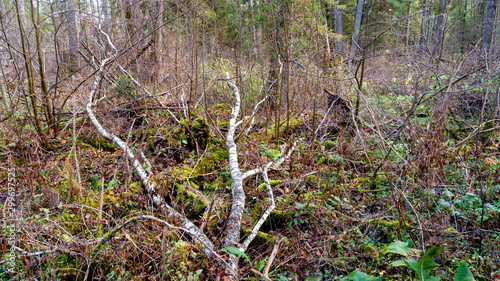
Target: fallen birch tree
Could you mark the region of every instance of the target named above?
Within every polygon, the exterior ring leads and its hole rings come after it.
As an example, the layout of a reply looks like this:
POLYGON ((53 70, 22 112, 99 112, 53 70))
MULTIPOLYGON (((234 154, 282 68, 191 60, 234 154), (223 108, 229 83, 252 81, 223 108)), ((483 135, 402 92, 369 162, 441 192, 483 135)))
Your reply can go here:
MULTIPOLYGON (((238 87, 231 80, 228 73, 226 73, 226 82, 233 92, 234 102, 229 123, 229 129, 226 136, 226 147, 229 153, 229 164, 231 179, 231 189, 232 197, 231 208, 227 223, 226 233, 222 247, 229 256, 229 261, 222 260, 218 262, 224 268, 226 277, 232 280, 239 280, 239 260, 244 254, 250 244, 256 236, 261 226, 267 219, 275 207, 273 193, 268 177, 268 170, 273 166, 279 166, 290 156, 294 149, 296 141, 291 147, 278 161, 271 161, 264 166, 243 173, 239 167, 237 146, 235 140, 235 132, 237 127, 242 124, 242 120, 238 120, 241 102, 238 87), (243 183, 244 179, 255 174, 261 174, 266 186, 269 199, 269 205, 246 238, 242 242, 241 235, 241 225, 246 199, 243 183)), ((142 165, 149 162, 140 152, 140 157, 136 157, 129 145, 117 136, 107 131, 101 124, 92 110, 97 104, 94 97, 105 74, 106 68, 116 60, 118 52, 108 35, 104 31, 97 29, 99 33, 103 35, 112 51, 111 55, 101 60, 97 70, 89 93, 86 111, 91 122, 101 136, 117 145, 121 149, 139 177, 150 199, 158 209, 164 213, 168 221, 175 221, 178 225, 169 224, 166 220, 159 219, 148 216, 140 216, 129 220, 104 236, 92 252, 93 256, 103 244, 110 240, 111 236, 133 221, 144 219, 154 220, 160 222, 169 228, 183 231, 196 242, 199 248, 209 259, 214 261, 222 259, 218 252, 223 249, 216 249, 213 243, 205 233, 183 214, 171 207, 159 193, 151 179, 152 175, 145 170, 142 165)))

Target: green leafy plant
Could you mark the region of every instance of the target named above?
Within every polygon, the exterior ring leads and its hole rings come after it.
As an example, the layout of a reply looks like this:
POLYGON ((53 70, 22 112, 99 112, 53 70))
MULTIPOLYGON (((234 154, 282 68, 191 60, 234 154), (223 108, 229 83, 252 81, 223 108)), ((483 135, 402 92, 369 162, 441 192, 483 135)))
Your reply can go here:
MULTIPOLYGON (((391 263, 392 266, 403 266, 411 268, 412 270, 420 281, 435 281, 442 280, 438 277, 431 275, 431 271, 435 268, 441 266, 433 260, 434 257, 441 255, 444 245, 428 249, 424 255, 417 261, 409 258, 412 249, 408 248, 408 243, 399 241, 395 241, 384 248, 382 252, 384 254, 396 254, 408 258, 404 260, 397 260, 391 263)), ((462 261, 460 264, 454 277, 454 281, 466 281, 475 280, 465 261, 462 261)))
POLYGON ((233 246, 228 246, 221 250, 221 252, 224 252, 229 253, 235 255, 239 257, 242 257, 246 259, 249 263, 251 262, 249 257, 243 252, 238 248, 233 246))
POLYGON ((431 276, 431 270, 439 266, 432 258, 439 255, 442 253, 443 246, 437 246, 439 247, 434 247, 428 250, 424 255, 418 262, 413 260, 406 260, 406 262, 417 276, 420 281, 434 281, 441 280, 437 277, 431 276))
POLYGON ((388 245, 383 249, 381 253, 383 254, 387 254, 392 253, 401 255, 407 257, 409 256, 411 250, 410 249, 408 246, 408 243, 400 241, 396 241, 388 245))
POLYGON ((127 95, 131 95, 136 89, 136 87, 133 83, 127 76, 123 75, 118 75, 118 81, 115 87, 114 88, 115 91, 121 94, 127 95))
POLYGON ((367 274, 358 270, 357 270, 355 271, 354 271, 347 276, 339 280, 344 281, 377 281, 381 280, 381 278, 370 275, 367 274))
MULTIPOLYGON (((455 216, 474 216, 477 222, 481 222, 481 219, 487 220, 495 218, 500 212, 500 200, 493 199, 492 203, 487 203, 483 206, 480 197, 474 193, 468 192, 463 195, 456 198, 457 199, 451 200, 453 195, 448 196, 448 193, 444 193, 445 196, 451 199, 446 200, 441 198, 437 201, 436 210, 443 210, 452 211, 451 214, 455 216), (483 212, 483 208, 484 206, 484 214, 483 212)), ((499 189, 498 186, 493 186, 486 189, 485 193, 489 194, 493 193, 488 197, 495 198, 494 192, 498 192, 499 189)))
POLYGON ((473 275, 468 267, 467 263, 465 261, 461 261, 456 273, 454 277, 454 281, 473 281, 475 280, 473 275))
POLYGON ((261 259, 261 260, 255 262, 255 266, 259 272, 263 272, 262 271, 264 268, 267 262, 268 258, 267 256, 265 259, 261 259))

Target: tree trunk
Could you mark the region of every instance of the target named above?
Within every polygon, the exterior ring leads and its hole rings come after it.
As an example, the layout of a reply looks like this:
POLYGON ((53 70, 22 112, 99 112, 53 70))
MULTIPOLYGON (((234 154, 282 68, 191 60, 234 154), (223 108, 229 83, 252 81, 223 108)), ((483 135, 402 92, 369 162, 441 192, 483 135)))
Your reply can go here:
POLYGON ((492 39, 493 30, 496 8, 496 1, 494 0, 487 0, 487 4, 486 13, 484 21, 484 29, 482 39, 482 45, 481 52, 483 57, 486 58, 489 51, 490 46, 492 39))
POLYGON ((35 94, 35 85, 33 75, 31 55, 30 49, 29 42, 26 37, 25 32, 26 23, 25 8, 24 0, 15 0, 15 4, 17 8, 17 16, 21 41, 22 53, 24 60, 26 70, 26 74, 28 82, 28 89, 30 93, 29 97, 33 111, 34 123, 36 130, 39 135, 42 135, 42 132, 37 110, 38 110, 37 100, 35 94))
POLYGON ((419 44, 422 49, 426 43, 426 39, 425 41, 426 34, 425 30, 426 32, 427 10, 427 0, 425 0, 424 3, 422 17, 420 32, 420 39, 419 44))
POLYGON ((410 0, 408 6, 407 16, 406 33, 405 40, 406 38, 405 45, 407 48, 409 44, 410 30, 410 23, 411 19, 410 18, 411 14, 411 10, 412 2, 414 0, 410 0))
POLYGON ((335 32, 337 36, 336 37, 336 49, 337 53, 342 54, 343 46, 342 36, 343 34, 343 30, 342 23, 343 25, 342 18, 342 14, 340 8, 337 6, 341 3, 338 0, 333 10, 335 14, 334 19, 335 17, 335 32))
MULTIPOLYGON (((154 31, 152 35, 153 47, 152 45, 153 51, 153 59, 155 64, 155 68, 153 74, 153 83, 155 88, 156 88, 162 76, 162 66, 161 51, 160 53, 162 42, 162 34, 161 29, 157 29, 159 30, 154 31)), ((157 0, 155 7, 155 12, 154 16, 155 18, 153 24, 153 29, 156 29, 163 24, 163 2, 157 0)))
POLYGON ((460 10, 461 20, 459 36, 460 35, 459 41, 460 47, 460 53, 461 53, 465 52, 465 48, 467 39, 466 38, 467 18, 467 8, 468 0, 465 0, 463 6, 460 6, 460 10))
MULTIPOLYGON (((109 0, 102 0, 102 12, 104 20, 103 21, 103 28, 105 32, 109 34, 110 32, 110 9, 109 0)), ((72 1, 76 1, 74 0, 70 0, 70 2, 72 1)))
MULTIPOLYGON (((0 4, 0 21, 2 25, 2 31, 3 31, 7 23, 7 21, 5 17, 7 16, 7 11, 5 5, 3 1, 1 1, 0 4)), ((5 35, 5 39, 7 42, 7 38, 5 35)))
POLYGON ((358 44, 359 31, 360 29, 363 11, 363 8, 364 0, 358 0, 357 4, 355 20, 354 25, 354 31, 352 36, 352 40, 349 59, 349 64, 351 67, 353 59, 357 56, 356 55, 361 49, 361 48, 358 44))
POLYGON ((77 24, 77 7, 76 0, 68 0, 68 16, 67 14, 68 21, 68 25, 69 47, 69 68, 72 73, 77 70, 79 66, 78 58, 79 56, 78 52, 79 50, 79 44, 77 24))
MULTIPOLYGON (((53 99, 49 98, 48 87, 46 80, 45 66, 43 53, 41 44, 42 44, 41 32, 39 24, 39 6, 37 6, 37 12, 35 16, 35 9, 33 0, 30 1, 31 9, 31 13, 32 21, 35 31, 36 44, 38 56, 38 61, 41 90, 42 90, 42 99, 44 103, 43 105, 45 117, 49 129, 52 128, 53 132, 53 136, 56 137, 57 133, 57 128, 55 125, 54 113, 52 107, 53 99)), ((39 2, 36 4, 39 5, 39 2)))
POLYGON ((436 18, 436 33, 434 49, 433 53, 436 54, 436 52, 439 54, 442 47, 443 41, 443 29, 445 17, 447 10, 447 8, 448 0, 440 0, 438 12, 438 14, 436 18))

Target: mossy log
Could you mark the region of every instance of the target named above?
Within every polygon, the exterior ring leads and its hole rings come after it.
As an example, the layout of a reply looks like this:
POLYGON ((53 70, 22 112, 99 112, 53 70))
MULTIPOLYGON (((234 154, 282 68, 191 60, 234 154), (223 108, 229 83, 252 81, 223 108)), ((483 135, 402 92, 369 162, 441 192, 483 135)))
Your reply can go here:
POLYGON ((102 149, 106 151, 113 152, 115 152, 118 148, 119 147, 115 145, 110 143, 104 138, 100 136, 91 136, 83 138, 79 139, 84 143, 88 144, 97 149, 102 149))

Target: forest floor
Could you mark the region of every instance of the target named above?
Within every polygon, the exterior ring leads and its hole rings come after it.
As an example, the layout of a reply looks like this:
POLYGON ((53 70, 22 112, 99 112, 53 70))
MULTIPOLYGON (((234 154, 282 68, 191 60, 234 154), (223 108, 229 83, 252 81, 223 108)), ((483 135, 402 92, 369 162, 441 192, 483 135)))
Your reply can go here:
MULTIPOLYGON (((372 120, 355 124, 332 113, 327 116, 322 96, 318 101, 318 110, 300 110, 288 118, 282 114, 278 137, 274 115, 261 113, 251 130, 247 132, 251 118, 245 119, 237 138, 240 167, 244 172, 283 155, 295 140, 299 140, 290 158, 280 167, 270 170, 269 175, 277 205, 240 263, 240 275, 243 280, 259 280, 269 261, 269 278, 273 280, 414 280, 430 280, 430 276, 449 281, 470 271, 477 280, 500 280, 500 163, 498 159, 500 138, 496 123, 489 129, 465 111, 477 112, 478 105, 451 98, 449 112, 435 108, 442 96, 434 96, 418 107, 397 140, 393 137, 405 115, 394 108, 410 109, 413 98, 410 94, 379 93, 363 103, 359 120, 372 120), (398 118, 370 118, 370 108, 398 118), (323 119, 322 130, 314 130, 323 119), (348 279, 350 273, 360 279, 348 279)), ((97 256, 91 255, 97 242, 114 228, 133 216, 143 214, 162 216, 152 205, 138 177, 118 147, 101 138, 83 112, 75 118, 76 134, 71 130, 73 120, 69 118, 62 122, 64 128, 48 149, 42 144, 29 118, 19 113, 0 124, 1 144, 0 202, 3 206, 3 217, 8 217, 8 199, 14 197, 17 222, 14 230, 2 222, 4 236, 14 235, 19 256, 15 260, 16 274, 7 271, 8 240, 2 239, 3 262, 0 266, 0 280, 83 280, 84 276, 98 280, 216 280, 219 271, 181 231, 165 229, 160 223, 140 221, 126 226, 101 248, 97 256), (15 187, 15 195, 8 192, 12 182, 15 187)), ((146 167, 164 199, 203 229, 216 246, 220 246, 230 208, 230 177, 225 139, 232 102, 229 89, 221 83, 220 102, 202 103, 187 114, 179 99, 169 105, 180 123, 150 101, 143 100, 114 108, 115 101, 110 99, 96 109, 97 115, 107 129, 120 137, 150 160, 152 167, 146 167)), ((267 193, 260 175, 244 180, 247 201, 241 232, 246 235, 267 206, 267 193)), ((379 83, 369 80, 369 68, 366 92, 375 92, 379 83)))

